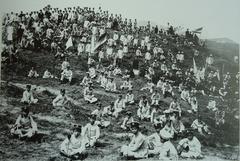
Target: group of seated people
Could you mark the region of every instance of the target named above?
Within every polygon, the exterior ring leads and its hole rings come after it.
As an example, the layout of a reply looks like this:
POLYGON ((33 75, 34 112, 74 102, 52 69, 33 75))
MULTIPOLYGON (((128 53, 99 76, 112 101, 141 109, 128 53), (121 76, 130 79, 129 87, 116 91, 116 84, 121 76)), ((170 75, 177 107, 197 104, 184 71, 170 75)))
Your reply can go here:
POLYGON ((120 150, 120 155, 129 159, 142 159, 150 157, 154 155, 156 155, 160 158, 158 159, 163 161, 168 160, 178 160, 179 156, 183 158, 190 158, 199 159, 203 157, 201 153, 201 144, 199 140, 194 136, 193 132, 189 130, 189 131, 186 132, 185 138, 181 139, 178 144, 176 149, 175 147, 171 141, 172 137, 170 133, 165 129, 160 130, 156 127, 156 132, 149 136, 145 136, 142 132, 140 127, 139 122, 132 122, 130 125, 130 130, 132 134, 131 140, 129 144, 127 145, 123 145, 120 150))

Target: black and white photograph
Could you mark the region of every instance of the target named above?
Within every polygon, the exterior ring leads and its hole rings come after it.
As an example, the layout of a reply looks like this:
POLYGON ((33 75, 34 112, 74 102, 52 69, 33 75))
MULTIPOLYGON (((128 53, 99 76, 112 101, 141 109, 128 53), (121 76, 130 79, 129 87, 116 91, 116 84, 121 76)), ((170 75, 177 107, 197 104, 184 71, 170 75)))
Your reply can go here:
POLYGON ((240 0, 235 0, 55 0, 0 0, 0 54, 0 161, 134 161, 240 161, 239 136, 239 96, 240 74, 239 66, 240 22, 240 0))

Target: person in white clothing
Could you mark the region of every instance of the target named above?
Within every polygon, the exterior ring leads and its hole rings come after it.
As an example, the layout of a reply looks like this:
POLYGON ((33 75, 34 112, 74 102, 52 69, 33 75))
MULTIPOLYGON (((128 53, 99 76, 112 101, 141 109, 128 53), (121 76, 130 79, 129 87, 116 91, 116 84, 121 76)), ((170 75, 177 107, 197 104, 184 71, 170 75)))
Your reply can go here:
POLYGON ((147 143, 146 136, 143 135, 140 130, 139 123, 137 122, 132 122, 130 126, 131 128, 132 133, 134 134, 129 145, 123 145, 120 150, 120 155, 129 159, 140 159, 147 158, 148 156, 148 148, 147 143))
POLYGON ((67 82, 71 83, 73 75, 72 70, 70 70, 70 66, 69 65, 66 69, 65 68, 61 74, 61 78, 60 79, 62 83, 66 81, 69 81, 67 82))
POLYGON ((46 79, 50 78, 54 78, 54 77, 48 70, 48 68, 44 73, 42 78, 46 79))
POLYGON ((98 99, 94 96, 92 87, 89 85, 86 87, 85 88, 83 92, 84 94, 83 93, 84 97, 84 100, 92 104, 98 101, 98 99))
POLYGON ((159 155, 161 153, 163 142, 162 144, 161 139, 159 135, 160 129, 155 126, 154 125, 155 131, 155 132, 149 136, 147 137, 148 143, 148 147, 149 151, 148 154, 151 155, 159 155))
POLYGON ((55 107, 62 107, 66 106, 69 101, 69 99, 66 95, 65 89, 61 89, 60 92, 54 100, 53 99, 52 105, 55 107))
POLYGON ((156 88, 151 96, 151 102, 152 100, 151 105, 159 105, 160 97, 160 95, 158 91, 157 90, 156 88))
POLYGON ((128 90, 128 91, 125 97, 125 101, 127 105, 131 105, 134 104, 134 95, 132 91, 133 90, 128 90))
POLYGON ((90 119, 90 123, 86 124, 87 125, 83 128, 82 132, 82 136, 86 139, 86 144, 87 142, 86 146, 89 147, 93 147, 96 143, 100 136, 100 128, 99 128, 97 124, 96 126, 96 116, 94 115, 92 115, 90 119))
POLYGON ((75 128, 72 134, 68 134, 64 141, 61 143, 60 148, 60 153, 63 155, 73 159, 82 159, 86 157, 86 145, 87 143, 85 138, 81 135, 82 129, 82 127, 80 126, 76 127, 75 128))
POLYGON ((132 86, 133 88, 132 83, 133 82, 131 82, 129 77, 126 78, 126 79, 120 87, 121 90, 125 90, 124 89, 128 90, 132 90, 132 86))
POLYGON ((37 124, 33 119, 31 115, 28 113, 30 112, 28 107, 24 107, 23 109, 22 107, 22 112, 18 117, 15 123, 11 128, 10 131, 11 135, 16 136, 22 139, 29 139, 33 137, 38 131, 37 124))
POLYGON ((131 112, 127 112, 126 115, 126 116, 123 121, 123 122, 120 127, 125 130, 130 129, 130 126, 133 121, 134 123, 134 120, 131 112))
POLYGON ((161 141, 163 144, 161 148, 161 151, 159 156, 159 160, 162 161, 177 161, 178 159, 178 154, 176 149, 170 140, 172 138, 171 134, 164 130, 162 130, 161 129, 160 134, 161 141))
POLYGON ((116 81, 115 83, 114 78, 109 78, 107 83, 106 86, 105 90, 109 92, 116 92, 117 91, 116 86, 116 81))
POLYGON ((195 135, 194 137, 192 132, 188 132, 187 136, 188 137, 183 139, 178 143, 178 147, 177 147, 179 155, 184 158, 188 158, 199 159, 203 158, 202 154, 201 153, 201 144, 199 140, 195 137, 195 135))
POLYGON ((39 75, 35 69, 33 68, 35 67, 32 67, 28 74, 28 77, 33 78, 37 78, 39 75))
POLYGON ((35 99, 33 96, 33 94, 31 90, 31 85, 26 85, 26 89, 23 93, 23 95, 21 101, 23 103, 32 104, 36 104, 38 101, 38 99, 35 99))
POLYGON ((126 104, 125 101, 125 99, 121 96, 123 95, 119 95, 117 100, 115 101, 114 106, 114 111, 113 115, 117 118, 120 112, 124 109, 125 109, 126 104))

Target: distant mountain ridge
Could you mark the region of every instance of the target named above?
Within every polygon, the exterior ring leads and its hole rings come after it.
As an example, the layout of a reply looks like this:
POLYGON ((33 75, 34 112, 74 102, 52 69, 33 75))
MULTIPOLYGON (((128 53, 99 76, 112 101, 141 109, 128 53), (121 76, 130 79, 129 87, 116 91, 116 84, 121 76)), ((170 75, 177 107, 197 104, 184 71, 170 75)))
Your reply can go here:
POLYGON ((213 41, 217 43, 227 43, 234 44, 238 44, 238 43, 228 38, 216 38, 212 39, 206 39, 209 41, 213 41))

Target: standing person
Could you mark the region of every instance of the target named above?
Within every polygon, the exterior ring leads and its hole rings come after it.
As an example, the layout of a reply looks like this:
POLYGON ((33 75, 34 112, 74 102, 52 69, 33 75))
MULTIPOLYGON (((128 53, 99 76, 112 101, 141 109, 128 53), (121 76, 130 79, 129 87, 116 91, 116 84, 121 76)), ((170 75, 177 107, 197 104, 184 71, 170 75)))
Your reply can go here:
POLYGON ((148 152, 146 136, 143 135, 140 130, 139 123, 137 122, 132 122, 130 127, 133 134, 133 136, 129 145, 124 145, 121 147, 120 154, 121 155, 128 158, 129 159, 140 159, 147 158, 148 156, 148 152))

